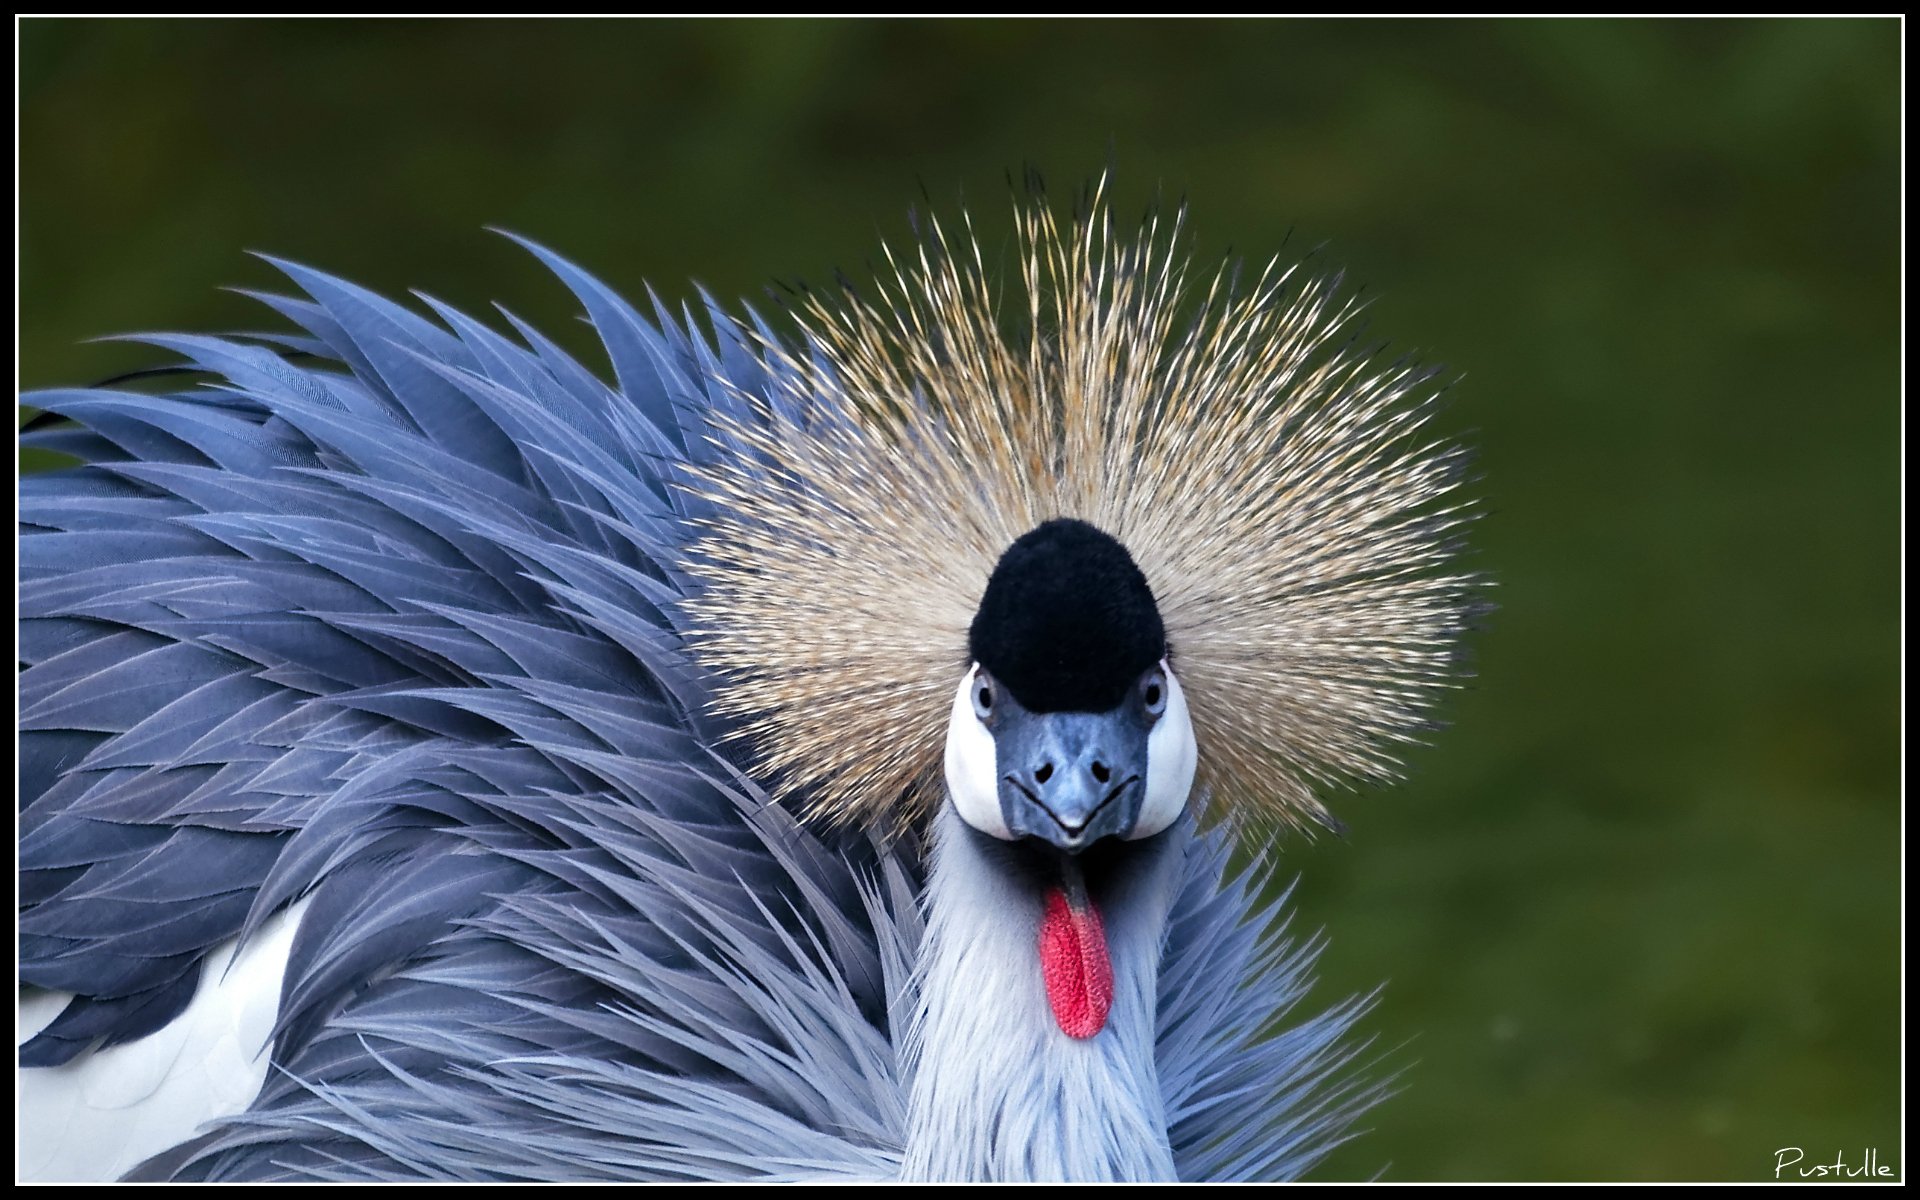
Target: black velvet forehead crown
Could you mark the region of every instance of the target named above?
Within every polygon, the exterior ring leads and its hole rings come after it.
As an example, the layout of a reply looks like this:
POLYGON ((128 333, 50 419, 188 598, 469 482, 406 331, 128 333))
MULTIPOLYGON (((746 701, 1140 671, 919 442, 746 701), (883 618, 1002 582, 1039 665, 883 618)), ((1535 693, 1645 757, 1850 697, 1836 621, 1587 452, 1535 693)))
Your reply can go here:
POLYGON ((1119 541, 1084 521, 1054 518, 1021 536, 1004 552, 991 575, 969 633, 969 653, 1030 711, 1106 711, 1118 705, 1138 676, 1166 655, 1164 626, 1147 580, 1119 541))

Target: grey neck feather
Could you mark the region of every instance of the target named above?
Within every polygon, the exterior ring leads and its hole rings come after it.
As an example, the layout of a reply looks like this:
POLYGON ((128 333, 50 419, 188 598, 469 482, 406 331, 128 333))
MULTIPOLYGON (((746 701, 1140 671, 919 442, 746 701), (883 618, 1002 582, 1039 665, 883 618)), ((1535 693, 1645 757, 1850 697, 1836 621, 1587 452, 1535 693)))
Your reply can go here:
POLYGON ((1139 844, 1138 868, 1098 897, 1114 974, 1114 1001, 1106 1028, 1092 1039, 1077 1041, 1060 1030, 1047 1000, 1037 952, 1042 900, 1030 883, 1013 877, 947 803, 935 823, 932 863, 926 890, 927 924, 920 961, 920 1002, 906 1040, 905 1063, 911 1082, 903 1177, 912 1180, 1136 1181, 1173 1179, 1174 1171, 1155 1059, 1157 976, 1167 918, 1192 826, 1186 820, 1139 844))

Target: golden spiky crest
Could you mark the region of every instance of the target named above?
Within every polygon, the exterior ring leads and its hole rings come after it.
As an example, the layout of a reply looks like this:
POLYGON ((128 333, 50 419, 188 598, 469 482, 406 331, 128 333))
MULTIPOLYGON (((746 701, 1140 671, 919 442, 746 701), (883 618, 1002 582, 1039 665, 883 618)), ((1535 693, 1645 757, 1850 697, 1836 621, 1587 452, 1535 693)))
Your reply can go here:
POLYGON ((1050 517, 1078 517, 1113 535, 1130 551, 1156 596, 1193 723, 1208 812, 1288 825, 1333 824, 1314 792, 1316 785, 1395 777, 1397 749, 1413 739, 1437 690, 1449 686, 1474 579, 1450 568, 1459 526, 1471 514, 1454 493, 1462 451, 1428 433, 1432 372, 1404 362, 1382 365, 1352 343, 1357 303, 1331 278, 1274 260, 1245 286, 1229 264, 1194 288, 1183 246, 1184 212, 1117 234, 1101 182, 1071 221, 1058 221, 1042 197, 1016 200, 1020 265, 1004 306, 968 221, 956 240, 935 219, 865 298, 853 289, 801 301, 796 346, 757 339, 783 381, 750 402, 756 417, 713 430, 728 453, 697 485, 719 512, 696 543, 695 649, 718 674, 717 709, 735 719, 759 767, 809 815, 896 831, 925 818, 944 794, 940 771, 952 694, 968 662, 968 628, 999 555, 1019 536, 1050 517))

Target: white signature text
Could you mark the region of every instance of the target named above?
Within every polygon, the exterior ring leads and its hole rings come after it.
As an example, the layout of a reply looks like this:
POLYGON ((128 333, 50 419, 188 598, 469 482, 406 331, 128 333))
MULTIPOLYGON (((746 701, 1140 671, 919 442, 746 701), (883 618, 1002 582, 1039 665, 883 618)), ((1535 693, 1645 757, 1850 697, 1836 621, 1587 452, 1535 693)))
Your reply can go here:
POLYGON ((1877 1149, 1866 1148, 1860 1161, 1849 1163, 1844 1150, 1831 1161, 1802 1165, 1807 1157, 1801 1147, 1783 1147, 1775 1152, 1775 1179, 1797 1176, 1802 1179, 1823 1178, 1835 1179, 1848 1178, 1889 1178, 1897 1175, 1893 1168, 1879 1162, 1877 1149))

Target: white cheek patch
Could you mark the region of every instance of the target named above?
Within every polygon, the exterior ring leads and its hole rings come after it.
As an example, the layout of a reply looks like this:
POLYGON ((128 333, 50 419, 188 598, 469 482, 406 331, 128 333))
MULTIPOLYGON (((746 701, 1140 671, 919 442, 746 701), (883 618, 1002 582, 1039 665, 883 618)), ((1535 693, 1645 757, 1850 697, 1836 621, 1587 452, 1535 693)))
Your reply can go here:
POLYGON ((996 744, 992 735, 975 713, 971 694, 977 671, 975 667, 969 669, 959 685, 951 712, 945 752, 945 775, 951 798, 957 812, 968 825, 979 831, 1003 840, 1013 840, 1013 835, 1006 825, 999 798, 996 744))
POLYGON ((1127 839, 1136 840, 1160 833, 1171 825, 1185 809, 1195 774, 1197 756, 1189 714, 1179 682, 1163 659, 1160 664, 1167 686, 1166 708, 1149 734, 1146 790, 1138 820, 1127 839))

